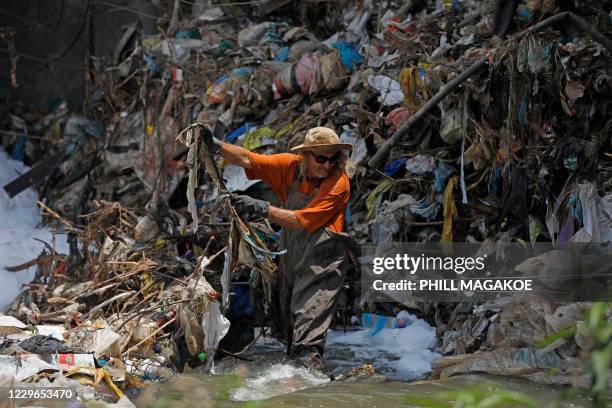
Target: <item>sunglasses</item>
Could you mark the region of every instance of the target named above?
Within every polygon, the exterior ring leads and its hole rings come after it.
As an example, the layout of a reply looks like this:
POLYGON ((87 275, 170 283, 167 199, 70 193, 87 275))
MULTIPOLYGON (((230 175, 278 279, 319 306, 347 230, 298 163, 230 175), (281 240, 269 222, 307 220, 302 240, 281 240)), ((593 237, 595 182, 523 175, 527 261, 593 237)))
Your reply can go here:
POLYGON ((330 157, 329 157, 322 155, 317 155, 313 153, 314 158, 317 163, 322 164, 329 162, 332 164, 339 164, 340 160, 340 154, 338 153, 330 157))

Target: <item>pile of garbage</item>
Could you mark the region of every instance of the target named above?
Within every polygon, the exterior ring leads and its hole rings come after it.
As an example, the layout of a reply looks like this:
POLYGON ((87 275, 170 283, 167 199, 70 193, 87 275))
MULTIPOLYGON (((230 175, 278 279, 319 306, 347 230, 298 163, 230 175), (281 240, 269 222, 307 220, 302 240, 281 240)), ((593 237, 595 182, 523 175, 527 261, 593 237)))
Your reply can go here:
MULTIPOLYGON (((1 374, 12 374, 17 382, 76 378, 88 386, 106 384, 118 399, 125 389, 153 381, 165 381, 187 365, 211 370, 220 341, 237 322, 267 312, 275 277, 274 256, 279 253, 278 230, 264 220, 237 213, 222 197, 238 190, 275 202, 272 192, 260 182, 248 180, 240 168, 216 161, 202 149, 192 123, 206 124, 219 131, 224 140, 261 153, 283 152, 300 143, 309 127, 329 126, 353 147, 352 196, 346 217, 357 260, 359 244, 398 242, 603 242, 612 240, 611 53, 609 16, 593 8, 562 10, 552 2, 526 2, 512 14, 499 13, 493 1, 444 1, 426 2, 344 2, 344 7, 316 3, 311 13, 326 12, 326 17, 307 27, 296 21, 291 4, 250 20, 233 14, 250 6, 228 9, 212 5, 204 10, 181 3, 184 21, 173 19, 165 35, 143 36, 137 23, 126 28, 111 57, 91 57, 83 112, 75 114, 59 99, 35 110, 16 104, 3 113, 3 147, 15 158, 33 164, 33 169, 4 188, 11 197, 37 184, 46 220, 69 239, 70 254, 58 254, 52 246, 12 271, 36 267, 36 279, 20 294, 1 321, 0 329, 20 340, 6 339, 0 346, 1 374), (79 367, 63 367, 62 355, 74 355, 79 367), (8 363, 14 354, 33 362, 8 363), (51 360, 36 356, 51 353, 58 356, 51 360)), ((476 370, 516 376, 509 363, 529 345, 563 326, 550 318, 561 308, 580 309, 579 305, 535 305, 533 310, 499 302, 486 305, 411 303, 403 306, 436 324, 441 344, 439 351, 449 358, 433 369, 438 378, 476 370), (524 330, 506 322, 545 320, 548 327, 517 344, 505 344, 524 330), (497 367, 483 366, 482 361, 499 355, 497 367)), ((381 307, 363 302, 358 289, 359 264, 353 263, 344 306, 356 314, 381 307)), ((533 380, 554 363, 537 365, 532 358, 526 371, 533 380)), ((226 348, 227 353, 237 352, 254 339, 248 338, 226 348)))
POLYGON ((176 247, 171 241, 150 234, 147 242, 146 217, 137 223, 135 215, 116 203, 98 202, 99 210, 91 214, 83 231, 65 219, 59 219, 68 233, 79 237, 77 248, 70 256, 56 253, 52 249, 30 262, 10 269, 14 271, 34 265, 37 269, 36 277, 27 290, 21 293, 9 311, 13 315, 0 315, 0 331, 4 336, 0 349, 3 360, 0 366, 0 377, 44 385, 50 381, 54 387, 86 386, 77 389, 79 396, 88 399, 95 395, 105 395, 98 386, 106 384, 109 395, 122 399, 124 393, 114 383, 119 383, 139 389, 148 381, 164 382, 174 377, 178 366, 211 366, 220 340, 229 330, 229 322, 222 314, 217 300, 222 296, 205 279, 201 272, 221 254, 204 257, 197 267, 186 259, 178 257, 176 247), (183 330, 179 340, 174 329, 179 327, 183 330))

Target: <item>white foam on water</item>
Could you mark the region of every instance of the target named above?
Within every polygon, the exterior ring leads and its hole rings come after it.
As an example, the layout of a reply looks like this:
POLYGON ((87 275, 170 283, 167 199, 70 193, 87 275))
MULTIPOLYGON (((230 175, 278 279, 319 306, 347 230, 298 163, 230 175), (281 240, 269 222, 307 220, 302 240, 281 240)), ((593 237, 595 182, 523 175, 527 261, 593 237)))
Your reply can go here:
POLYGON ((423 378, 431 369, 431 362, 442 355, 431 350, 436 346, 436 330, 423 320, 418 319, 405 328, 384 328, 374 336, 370 336, 371 330, 366 329, 344 333, 337 331, 329 331, 326 344, 325 359, 344 367, 349 366, 356 367, 365 363, 372 364, 376 371, 390 378, 398 380, 413 380, 423 378), (348 351, 355 356, 348 358, 336 359, 335 354, 342 350, 348 351))
MULTIPOLYGON (((36 267, 31 267, 26 270, 17 272, 9 272, 4 269, 8 266, 14 266, 36 258, 44 248, 44 244, 33 239, 37 238, 51 244, 52 240, 52 234, 47 228, 39 228, 41 217, 37 206, 38 194, 33 188, 28 188, 11 199, 2 187, 30 169, 24 163, 14 160, 0 147, 0 311, 5 310, 20 292, 22 284, 31 282, 35 275, 36 267)), ((57 235, 55 244, 57 253, 68 253, 69 249, 65 236, 57 235)))
POLYGON ((321 385, 330 382, 329 377, 320 372, 301 367, 297 367, 287 364, 274 364, 253 378, 247 378, 243 387, 234 390, 231 394, 231 399, 235 401, 239 401, 262 400, 271 398, 279 395, 291 393, 296 391, 321 385))

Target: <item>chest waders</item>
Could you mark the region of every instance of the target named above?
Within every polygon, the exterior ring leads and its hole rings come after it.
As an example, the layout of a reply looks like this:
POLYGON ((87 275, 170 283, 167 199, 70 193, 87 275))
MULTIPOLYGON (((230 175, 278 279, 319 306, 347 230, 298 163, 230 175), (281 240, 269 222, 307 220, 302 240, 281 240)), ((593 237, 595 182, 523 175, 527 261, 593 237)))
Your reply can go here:
MULTIPOLYGON (((287 342, 288 347, 287 352, 290 358, 302 359, 307 366, 320 366, 325 344, 326 333, 331 323, 340 291, 346 275, 348 234, 344 233, 336 233, 324 227, 311 234, 304 230, 282 229, 279 247, 287 249, 287 253, 280 256, 279 273, 279 297, 277 323, 280 336, 287 342)), ((296 177, 289 191, 284 208, 290 210, 303 209, 315 195, 307 196, 299 191, 300 178, 299 169, 296 169, 296 177)))

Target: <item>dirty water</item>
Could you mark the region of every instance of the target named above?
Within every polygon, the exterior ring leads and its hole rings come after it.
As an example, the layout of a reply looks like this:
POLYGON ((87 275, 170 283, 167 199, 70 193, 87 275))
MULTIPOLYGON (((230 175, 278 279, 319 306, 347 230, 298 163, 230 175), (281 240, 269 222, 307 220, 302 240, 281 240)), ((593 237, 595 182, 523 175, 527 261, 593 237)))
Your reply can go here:
MULTIPOLYGON (((247 401, 235 401, 236 389, 241 389, 248 380, 236 375, 207 376, 191 374, 178 376, 172 382, 147 388, 135 404, 139 407, 238 407, 257 408, 280 407, 322 407, 343 408, 372 407, 376 408, 413 407, 424 406, 411 404, 407 400, 408 396, 430 397, 439 392, 464 390, 477 385, 489 390, 498 389, 523 393, 535 399, 538 407, 587 407, 592 406, 587 398, 575 395, 571 388, 541 385, 524 380, 487 375, 464 375, 441 381, 404 383, 399 381, 387 381, 379 377, 359 379, 351 382, 335 381, 294 391, 297 387, 306 383, 305 378, 298 375, 278 381, 277 390, 284 387, 285 393, 265 399, 254 399, 247 401)), ((250 398, 260 398, 262 394, 252 393, 250 398)))
MULTIPOLYGON (((275 407, 328 407, 339 408, 374 407, 379 408, 404 407, 418 407, 408 401, 407 396, 430 397, 439 391, 461 391, 477 386, 490 390, 498 389, 521 392, 536 400, 539 407, 590 407, 589 399, 577 395, 571 388, 542 385, 524 380, 488 375, 464 375, 441 381, 418 381, 426 377, 427 360, 436 354, 427 348, 430 344, 425 331, 412 332, 413 355, 405 356, 397 355, 397 350, 385 350, 385 336, 398 336, 398 330, 379 333, 374 340, 368 340, 366 330, 345 333, 331 331, 328 337, 323 372, 312 371, 286 363, 283 346, 271 339, 259 343, 245 356, 253 361, 225 358, 216 364, 215 375, 192 373, 178 375, 169 383, 152 385, 143 391, 135 404, 140 407, 247 407, 252 408, 275 407), (362 377, 345 375, 350 369, 358 367, 365 363, 371 363, 378 374, 362 377), (405 375, 404 381, 391 378, 405 375), (362 346, 356 343, 363 339, 362 346)), ((399 349, 405 353, 407 348, 399 349)))

